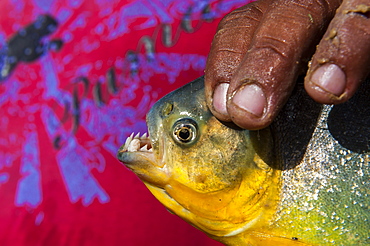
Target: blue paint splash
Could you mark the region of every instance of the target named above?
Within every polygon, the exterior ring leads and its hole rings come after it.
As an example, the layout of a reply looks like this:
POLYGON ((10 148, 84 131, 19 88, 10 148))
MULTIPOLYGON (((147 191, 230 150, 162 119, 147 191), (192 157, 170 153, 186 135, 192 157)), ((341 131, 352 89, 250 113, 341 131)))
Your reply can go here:
POLYGON ((43 213, 42 211, 38 213, 35 219, 35 225, 38 226, 41 224, 44 219, 44 215, 45 217, 44 211, 43 213))
POLYGON ((0 173, 0 184, 2 184, 6 183, 9 179, 9 174, 7 173, 0 173))
POLYGON ((59 79, 55 70, 57 66, 54 61, 49 55, 46 55, 39 60, 42 68, 42 72, 44 75, 44 80, 41 84, 44 88, 43 98, 46 100, 54 99, 56 101, 61 105, 63 105, 64 101, 71 101, 71 95, 67 93, 66 93, 59 89, 59 79))
MULTIPOLYGON (((64 144, 61 150, 57 153, 56 158, 58 166, 71 202, 76 204, 80 199, 84 206, 90 206, 96 197, 101 204, 110 202, 110 197, 91 173, 92 168, 96 168, 99 172, 103 172, 104 170, 105 163, 95 163, 95 165, 89 166, 88 165, 95 156, 99 154, 96 149, 92 148, 89 150, 85 149, 83 146, 79 145, 75 136, 67 133, 66 131, 62 129, 58 123, 58 119, 50 107, 43 106, 41 116, 50 139, 54 138, 56 134, 60 134, 61 138, 65 140, 64 144)), ((96 157, 101 161, 102 158, 96 157)))
POLYGON ((76 139, 70 139, 67 146, 64 147, 57 155, 57 159, 58 165, 67 189, 71 202, 75 203, 80 200, 84 206, 90 206, 96 197, 101 203, 106 203, 110 201, 109 195, 105 192, 91 173, 89 167, 85 165, 86 161, 82 152, 84 151, 82 147, 77 144, 76 139))
MULTIPOLYGON (((36 6, 44 11, 50 11, 53 5, 54 7, 55 3, 55 0, 35 0, 33 1, 36 6)), ((17 1, 17 6, 18 2, 22 2, 21 1, 17 1)))
POLYGON ((23 147, 23 155, 21 159, 21 166, 20 173, 23 177, 19 181, 17 187, 15 199, 15 206, 28 206, 34 208, 38 206, 42 201, 41 180, 40 170, 39 169, 40 165, 40 161, 38 145, 38 138, 36 132, 32 132, 27 134, 25 143, 23 147))
POLYGON ((140 70, 145 71, 145 73, 140 73, 140 78, 144 81, 148 82, 153 75, 158 74, 166 74, 167 78, 170 83, 175 83, 177 79, 181 72, 191 69, 191 68, 197 71, 203 71, 205 67, 207 57, 205 56, 194 54, 188 54, 166 53, 156 53, 154 61, 148 61, 144 55, 140 54, 138 55, 140 67, 140 70))

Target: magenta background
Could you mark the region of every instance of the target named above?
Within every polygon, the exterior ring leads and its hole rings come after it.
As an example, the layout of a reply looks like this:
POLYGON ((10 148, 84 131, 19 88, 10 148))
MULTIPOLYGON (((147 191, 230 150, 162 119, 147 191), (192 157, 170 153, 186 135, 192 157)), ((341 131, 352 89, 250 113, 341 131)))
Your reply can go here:
POLYGON ((42 41, 46 43, 53 39, 61 39, 64 44, 60 51, 49 51, 35 61, 28 63, 20 62, 12 73, 0 83, 0 245, 220 245, 174 215, 170 214, 149 192, 136 176, 119 163, 116 158, 116 151, 131 132, 146 132, 145 115, 153 103, 168 92, 202 75, 212 39, 221 17, 248 1, 146 0, 137 1, 77 0, 62 1, 52 0, 1 0, 0 5, 0 49, 5 49, 8 40, 25 26, 35 21, 38 16, 47 13, 57 20, 58 28, 42 41), (178 41, 171 47, 165 47, 160 38, 161 24, 166 23, 176 32, 190 7, 190 22, 199 28, 190 34, 180 28, 178 41), (80 115, 80 125, 73 131, 73 110, 66 110, 66 104, 71 104, 74 90, 78 92, 80 115), (155 54, 149 62, 142 41, 146 34, 155 41, 155 54), (118 91, 115 95, 108 90, 106 74, 110 68, 115 72, 118 91), (94 101, 93 89, 99 81, 102 86, 102 105, 94 101), (200 21, 202 10, 208 5, 211 11, 212 22, 200 21), (131 64, 127 57, 128 50, 137 51, 138 64, 131 64), (89 89, 85 91, 82 83, 76 83, 81 76, 89 80, 89 89), (52 145, 56 138, 60 139, 58 148, 52 145), (136 66, 137 74, 131 70, 136 66))

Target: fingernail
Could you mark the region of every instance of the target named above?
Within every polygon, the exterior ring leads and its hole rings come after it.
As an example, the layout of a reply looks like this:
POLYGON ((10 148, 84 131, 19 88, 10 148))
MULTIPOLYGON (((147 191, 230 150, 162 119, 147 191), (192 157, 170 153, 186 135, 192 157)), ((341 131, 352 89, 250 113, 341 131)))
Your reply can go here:
POLYGON ((337 65, 333 64, 325 64, 318 68, 313 74, 311 78, 311 82, 315 84, 324 90, 334 95, 339 96, 344 92, 346 84, 346 77, 344 73, 337 65))
POLYGON ((213 106, 215 110, 219 113, 224 115, 228 115, 227 109, 226 106, 226 101, 227 91, 229 87, 229 84, 227 83, 220 83, 215 89, 213 97, 213 106))
POLYGON ((232 99, 234 104, 245 110, 258 117, 260 117, 263 115, 265 107, 266 107, 266 98, 261 88, 258 86, 254 84, 250 84, 243 87, 236 92, 232 99))

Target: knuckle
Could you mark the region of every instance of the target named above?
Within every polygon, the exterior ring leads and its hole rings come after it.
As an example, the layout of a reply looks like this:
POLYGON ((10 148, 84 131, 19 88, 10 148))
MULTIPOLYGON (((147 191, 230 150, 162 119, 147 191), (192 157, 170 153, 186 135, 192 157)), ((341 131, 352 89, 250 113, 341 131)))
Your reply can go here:
POLYGON ((308 18, 311 19, 312 24, 317 25, 321 25, 324 20, 328 21, 334 16, 335 12, 340 5, 341 1, 339 0, 293 0, 295 1, 289 0, 281 0, 284 2, 280 5, 282 10, 281 12, 294 19, 301 18, 308 20, 308 18))
POLYGON ((246 51, 246 45, 248 38, 246 37, 247 35, 242 32, 236 32, 235 29, 229 29, 222 31, 221 29, 215 36, 214 42, 212 46, 212 52, 226 52, 232 54, 236 54, 240 55, 246 51))
POLYGON ((269 50, 268 54, 269 53, 278 54, 281 58, 286 59, 287 59, 291 56, 289 56, 289 51, 291 51, 291 44, 289 44, 283 38, 279 37, 266 36, 262 36, 259 40, 260 41, 256 44, 255 48, 260 49, 269 50))
POLYGON ((242 25, 243 26, 248 23, 253 22, 258 22, 263 14, 263 13, 262 9, 257 5, 259 4, 252 3, 246 5, 231 12, 224 17, 221 21, 219 25, 219 30, 221 29, 234 27, 242 25))
POLYGON ((340 0, 311 0, 312 3, 310 5, 314 7, 318 6, 323 10, 326 12, 333 12, 333 14, 338 7, 339 7, 342 1, 340 0))

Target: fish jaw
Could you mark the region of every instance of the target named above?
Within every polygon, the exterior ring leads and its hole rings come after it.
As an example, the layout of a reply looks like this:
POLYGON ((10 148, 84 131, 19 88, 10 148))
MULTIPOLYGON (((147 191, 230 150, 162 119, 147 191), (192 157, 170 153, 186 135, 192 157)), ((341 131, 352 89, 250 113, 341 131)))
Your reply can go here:
POLYGON ((151 140, 145 133, 141 137, 139 132, 134 138, 134 134, 127 138, 125 144, 121 146, 121 147, 116 157, 128 168, 132 171, 142 180, 147 183, 163 188, 168 182, 169 177, 168 176, 165 167, 162 162, 161 157, 155 154, 153 151, 151 140))
MULTIPOLYGON (((280 171, 271 170, 256 170, 256 176, 260 177, 267 173, 265 180, 261 179, 254 180, 253 185, 249 184, 248 180, 244 180, 236 186, 214 192, 206 193, 197 192, 170 178, 167 185, 163 188, 144 182, 144 183, 151 192, 170 212, 177 215, 186 221, 207 234, 212 238, 228 245, 241 245, 241 242, 248 242, 252 240, 251 236, 254 232, 258 232, 256 237, 274 237, 271 233, 271 228, 267 227, 276 210, 277 202, 276 196, 279 192, 279 187, 269 183, 272 178, 275 184, 279 183, 280 177, 280 171), (260 191, 255 194, 255 190, 260 191)), ((266 244, 269 245, 285 245, 283 244, 266 244)), ((267 245, 265 244, 252 244, 255 245, 267 245)))

